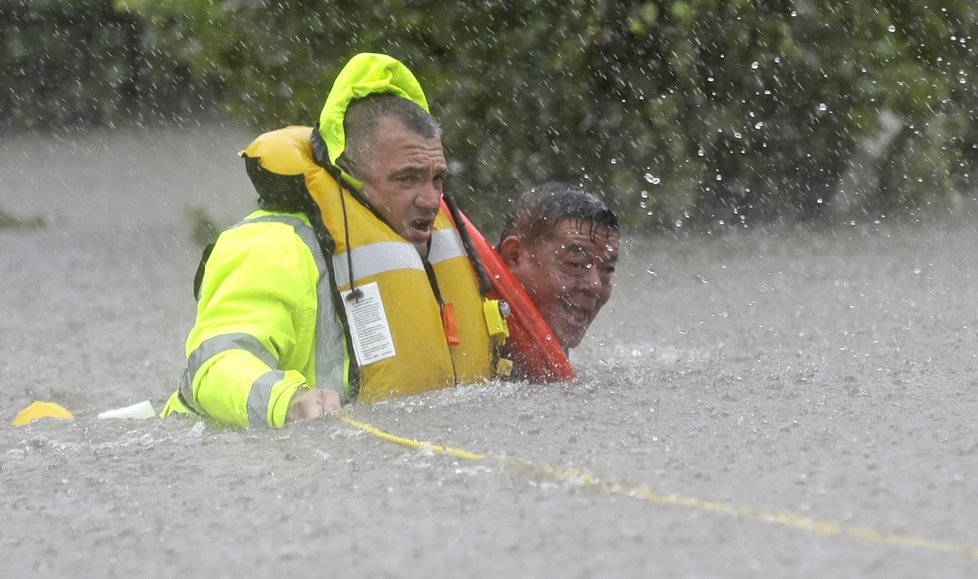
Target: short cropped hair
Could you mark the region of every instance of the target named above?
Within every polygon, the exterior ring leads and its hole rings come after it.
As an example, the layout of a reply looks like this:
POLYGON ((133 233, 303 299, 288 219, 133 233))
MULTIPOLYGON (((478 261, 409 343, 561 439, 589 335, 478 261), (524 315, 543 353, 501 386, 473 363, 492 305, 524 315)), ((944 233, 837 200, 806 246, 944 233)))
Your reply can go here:
POLYGON ((432 139, 440 136, 441 132, 440 126, 431 115, 415 102, 393 94, 384 93, 370 95, 350 102, 344 118, 344 128, 346 139, 346 148, 341 156, 352 168, 362 161, 362 155, 375 144, 379 127, 382 119, 389 118, 398 120, 409 130, 427 139, 432 139))
POLYGON ((526 243, 531 244, 546 240, 559 224, 568 219, 576 219, 581 226, 590 227, 589 235, 593 241, 599 231, 618 232, 618 219, 614 212, 601 200, 579 186, 557 182, 548 182, 533 188, 521 195, 507 219, 502 231, 500 242, 510 236, 516 236, 526 243))

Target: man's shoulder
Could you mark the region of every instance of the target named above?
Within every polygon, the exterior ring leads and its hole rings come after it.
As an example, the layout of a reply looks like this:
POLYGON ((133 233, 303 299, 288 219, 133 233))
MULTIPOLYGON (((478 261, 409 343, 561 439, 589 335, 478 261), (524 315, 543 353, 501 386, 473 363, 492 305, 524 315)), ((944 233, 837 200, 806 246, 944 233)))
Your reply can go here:
POLYGON ((215 253, 220 254, 239 254, 244 253, 284 257, 285 255, 314 249, 310 246, 316 243, 316 238, 307 216, 303 213, 258 210, 250 214, 236 224, 222 232, 215 245, 215 253))
POLYGON ((245 225, 267 223, 280 223, 296 229, 304 227, 311 228, 309 217, 304 212, 278 211, 273 210, 259 209, 248 215, 230 229, 238 228, 245 225))

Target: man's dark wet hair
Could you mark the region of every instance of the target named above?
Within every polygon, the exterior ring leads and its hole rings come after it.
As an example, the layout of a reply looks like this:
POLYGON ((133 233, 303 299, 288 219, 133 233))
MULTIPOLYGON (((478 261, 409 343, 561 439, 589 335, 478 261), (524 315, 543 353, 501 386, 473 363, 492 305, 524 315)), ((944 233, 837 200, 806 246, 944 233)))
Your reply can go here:
POLYGON ((618 219, 612 210, 601 200, 579 186, 557 182, 548 182, 532 188, 518 199, 513 210, 508 216, 501 234, 500 241, 515 235, 526 243, 531 244, 546 240, 560 223, 569 219, 577 220, 580 227, 589 227, 589 235, 593 241, 599 232, 619 232, 618 219))
POLYGON ((436 120, 420 106, 412 101, 393 94, 374 94, 352 101, 349 105, 344 118, 344 127, 346 147, 340 158, 345 162, 349 169, 354 169, 361 160, 362 154, 374 146, 382 118, 392 118, 398 120, 410 131, 427 139, 432 139, 440 136, 441 130, 436 120))

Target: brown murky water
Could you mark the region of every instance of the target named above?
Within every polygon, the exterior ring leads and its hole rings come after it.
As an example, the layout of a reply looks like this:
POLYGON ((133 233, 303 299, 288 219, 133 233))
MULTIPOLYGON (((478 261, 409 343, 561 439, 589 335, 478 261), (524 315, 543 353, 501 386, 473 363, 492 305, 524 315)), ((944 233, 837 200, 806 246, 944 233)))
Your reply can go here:
POLYGON ((217 430, 185 420, 112 421, 96 419, 98 412, 149 399, 159 410, 182 369, 183 341, 195 314, 190 284, 200 251, 192 245, 189 209, 202 208, 220 225, 230 225, 249 210, 254 198, 235 153, 249 141, 246 131, 205 127, 140 133, 87 133, 55 139, 6 138, 0 146, 0 209, 24 217, 41 216, 47 228, 0 230, 0 420, 0 569, 3 576, 352 575, 377 576, 966 577, 978 575, 978 229, 967 205, 945 223, 861 223, 828 231, 748 231, 720 236, 694 235, 626 243, 613 299, 574 358, 584 377, 575 385, 489 384, 351 409, 356 418, 397 435, 479 453, 522 459, 472 461, 386 442, 332 417, 276 431, 217 430), (78 416, 73 422, 42 421, 21 429, 9 425, 16 412, 35 399, 59 402, 78 416))

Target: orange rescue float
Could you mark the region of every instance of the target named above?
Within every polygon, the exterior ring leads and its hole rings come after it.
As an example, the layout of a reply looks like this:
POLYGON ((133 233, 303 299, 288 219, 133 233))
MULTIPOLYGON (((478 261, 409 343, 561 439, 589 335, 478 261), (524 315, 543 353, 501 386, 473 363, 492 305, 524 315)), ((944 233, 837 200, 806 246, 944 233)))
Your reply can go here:
MULTIPOLYGON (((483 264, 492 284, 492 290, 487 297, 506 301, 512 313, 507 319, 510 335, 506 343, 511 356, 522 377, 532 382, 548 383, 575 380, 577 376, 564 350, 538 309, 521 284, 510 271, 495 250, 463 214, 459 213, 470 236, 475 250, 483 264)), ((448 213, 443 200, 443 209, 448 213)))

